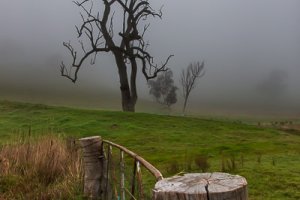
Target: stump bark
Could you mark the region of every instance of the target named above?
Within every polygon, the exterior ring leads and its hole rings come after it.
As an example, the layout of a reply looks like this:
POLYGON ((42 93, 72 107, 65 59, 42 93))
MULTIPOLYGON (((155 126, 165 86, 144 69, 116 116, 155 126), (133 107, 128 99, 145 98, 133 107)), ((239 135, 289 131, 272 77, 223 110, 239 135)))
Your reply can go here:
POLYGON ((102 185, 105 168, 105 163, 104 165, 105 159, 102 147, 102 141, 101 137, 97 136, 93 136, 95 137, 91 137, 83 138, 79 140, 82 150, 83 154, 84 174, 84 195, 90 199, 100 199, 104 192, 103 183, 102 185))
POLYGON ((186 174, 183 176, 176 176, 169 178, 164 179, 156 183, 155 187, 153 191, 153 200, 248 200, 247 191, 247 182, 245 178, 237 175, 232 175, 225 173, 217 173, 200 173, 186 174))

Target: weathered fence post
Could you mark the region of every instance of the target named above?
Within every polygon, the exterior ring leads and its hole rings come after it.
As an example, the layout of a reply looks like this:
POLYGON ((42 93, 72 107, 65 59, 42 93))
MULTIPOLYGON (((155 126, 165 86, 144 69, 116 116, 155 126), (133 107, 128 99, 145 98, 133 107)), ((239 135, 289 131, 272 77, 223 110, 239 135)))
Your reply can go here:
POLYGON ((105 173, 106 169, 105 168, 105 157, 103 152, 102 141, 101 137, 97 136, 93 136, 95 137, 89 137, 80 139, 79 141, 82 148, 83 153, 84 171, 84 195, 91 199, 100 199, 102 195, 103 197, 104 192, 103 177, 105 173))
POLYGON ((225 173, 220 173, 216 172, 214 173, 202 173, 186 174, 183 176, 176 176, 169 178, 167 178, 157 182, 153 191, 153 200, 226 200, 248 200, 247 191, 247 183, 246 179, 240 176, 236 175, 232 175, 225 173))

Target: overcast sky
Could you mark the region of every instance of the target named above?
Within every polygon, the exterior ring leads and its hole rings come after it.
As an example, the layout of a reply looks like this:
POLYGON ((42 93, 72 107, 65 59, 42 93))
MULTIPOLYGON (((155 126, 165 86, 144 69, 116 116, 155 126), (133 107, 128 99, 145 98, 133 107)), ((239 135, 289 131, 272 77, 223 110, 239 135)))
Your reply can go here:
MULTIPOLYGON (((177 80, 182 68, 194 61, 205 61, 206 75, 198 82, 198 86, 192 94, 190 108, 198 108, 199 112, 208 108, 223 109, 249 110, 254 109, 261 110, 266 107, 270 110, 288 110, 299 114, 300 88, 300 4, 299 0, 201 0, 161 0, 152 2, 153 7, 158 8, 163 5, 163 20, 152 20, 151 27, 146 35, 151 44, 150 50, 159 63, 170 54, 174 54, 169 66, 173 71, 177 80)), ((69 0, 1 0, 0 5, 0 99, 20 98, 45 103, 71 102, 76 99, 84 105, 88 105, 91 99, 95 102, 108 96, 115 98, 115 102, 119 103, 119 87, 117 70, 111 55, 100 56, 94 66, 87 65, 81 70, 78 82, 74 85, 67 79, 60 77, 59 64, 62 60, 66 61, 70 60, 67 50, 62 46, 62 41, 69 41, 76 42, 75 25, 80 24, 79 9, 69 0)), ((150 99, 145 80, 141 74, 138 78, 140 99, 150 99)), ((100 109, 102 105, 94 103, 100 109)))

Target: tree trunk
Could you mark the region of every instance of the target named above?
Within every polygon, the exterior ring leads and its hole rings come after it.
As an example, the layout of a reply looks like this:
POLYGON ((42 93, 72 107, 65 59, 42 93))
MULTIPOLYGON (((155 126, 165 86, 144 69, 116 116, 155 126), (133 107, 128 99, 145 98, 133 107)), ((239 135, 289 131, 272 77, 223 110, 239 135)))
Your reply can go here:
POLYGON ((131 71, 130 82, 131 96, 132 104, 135 106, 138 97, 137 96, 136 82, 137 70, 137 64, 135 59, 133 59, 135 58, 131 59, 131 71))
POLYGON ((130 89, 128 78, 127 70, 126 67, 127 67, 125 63, 124 64, 124 59, 121 53, 117 52, 114 53, 118 69, 120 82, 120 86, 122 102, 122 107, 123 111, 128 112, 135 112, 135 108, 137 97, 136 93, 134 94, 131 93, 131 91, 136 91, 136 87, 135 82, 131 85, 132 89, 130 89))
POLYGON ((184 117, 186 113, 184 112, 186 112, 186 108, 188 100, 190 93, 191 90, 187 90, 185 95, 184 96, 184 102, 183 111, 183 115, 184 117))
POLYGON ((182 113, 184 117, 185 115, 187 102, 187 98, 184 98, 183 112, 184 113, 182 113))
POLYGON ((121 92, 122 102, 122 107, 123 111, 128 112, 135 112, 135 102, 133 102, 131 97, 130 94, 130 90, 128 85, 126 86, 127 85, 123 86, 125 85, 122 86, 122 84, 120 88, 121 92))

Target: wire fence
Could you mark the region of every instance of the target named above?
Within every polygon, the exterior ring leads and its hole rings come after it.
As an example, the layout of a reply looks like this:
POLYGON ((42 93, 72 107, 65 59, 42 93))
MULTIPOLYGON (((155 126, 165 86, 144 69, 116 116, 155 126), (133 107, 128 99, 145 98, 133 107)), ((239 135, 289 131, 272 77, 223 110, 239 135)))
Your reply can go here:
POLYGON ((163 178, 162 174, 151 164, 133 152, 120 145, 111 142, 103 139, 103 154, 106 159, 104 170, 105 181, 104 200, 150 200, 152 197, 152 190, 154 187, 155 183, 163 178))

